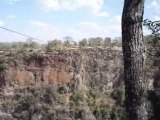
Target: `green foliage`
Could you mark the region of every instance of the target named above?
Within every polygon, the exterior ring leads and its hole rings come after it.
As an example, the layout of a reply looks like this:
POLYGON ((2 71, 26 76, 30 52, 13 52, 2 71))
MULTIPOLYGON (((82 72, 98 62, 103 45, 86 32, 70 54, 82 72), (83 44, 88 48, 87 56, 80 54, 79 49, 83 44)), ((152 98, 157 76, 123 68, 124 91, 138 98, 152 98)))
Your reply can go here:
POLYGON ((79 47, 83 47, 87 46, 88 42, 87 39, 83 38, 85 39, 83 39, 80 41, 79 42, 79 47))
POLYGON ((88 41, 88 45, 92 47, 95 47, 102 46, 103 40, 101 37, 96 37, 98 38, 89 38, 88 41))
POLYGON ((14 101, 10 100, 6 100, 3 102, 1 102, 0 106, 2 111, 8 113, 10 113, 13 109, 14 111, 14 105, 15 105, 14 101))
POLYGON ((114 107, 110 113, 110 116, 111 120, 127 120, 127 114, 124 108, 115 107, 115 109, 114 107))
POLYGON ((152 34, 154 37, 154 39, 158 39, 159 41, 160 37, 160 20, 158 21, 153 21, 146 19, 145 21, 144 19, 143 25, 146 26, 150 31, 151 29, 152 34))
POLYGON ((104 92, 101 88, 103 87, 101 86, 96 86, 98 87, 90 88, 87 101, 90 108, 93 113, 97 119, 109 119, 110 117, 109 118, 110 109, 111 109, 109 105, 110 103, 108 100, 109 96, 106 95, 105 90, 104 92))
POLYGON ((60 49, 62 46, 62 41, 60 40, 54 39, 56 40, 50 41, 49 41, 46 47, 47 50, 50 51, 54 49, 60 49))
POLYGON ((39 44, 35 42, 31 42, 29 46, 31 49, 39 49, 40 47, 40 45, 39 44))
POLYGON ((147 63, 150 59, 152 61, 150 61, 154 66, 159 67, 160 59, 160 21, 151 21, 147 19, 145 21, 144 19, 143 25, 149 29, 152 33, 149 37, 148 35, 149 40, 147 42, 146 40, 147 46, 147 53, 148 59, 147 63))
POLYGON ((41 114, 43 116, 41 120, 44 120, 44 118, 48 120, 52 120, 53 116, 55 116, 56 113, 53 106, 52 105, 52 101, 54 97, 53 96, 53 90, 52 92, 51 88, 44 86, 45 87, 30 89, 27 90, 31 91, 26 95, 20 98, 20 99, 17 104, 13 113, 13 115, 17 113, 23 114, 23 111, 28 111, 29 115, 30 119, 31 118, 36 114, 41 114))
MULTIPOLYGON (((105 91, 102 90, 103 87, 94 87, 96 88, 91 88, 89 92, 88 99, 88 104, 90 107, 90 108, 97 119, 101 119, 116 120, 126 120, 126 113, 124 107, 123 109, 123 105, 119 105, 121 104, 119 103, 115 106, 111 106, 112 102, 111 104, 110 101, 108 99, 110 96, 107 95, 105 91)), ((118 98, 117 96, 116 100, 118 99, 122 99, 123 103, 124 101, 124 92, 122 88, 122 86, 120 90, 120 88, 116 90, 118 95, 118 98), (123 96, 122 94, 123 92, 123 96)))
POLYGON ((110 113, 109 109, 105 108, 105 106, 100 106, 102 107, 97 107, 93 110, 93 114, 97 117, 95 118, 109 118, 109 113, 110 113))
POLYGON ((74 104, 79 104, 81 100, 82 102, 84 99, 83 93, 79 91, 80 92, 74 92, 71 97, 71 101, 72 100, 76 103, 74 104))
POLYGON ((83 115, 84 111, 85 112, 83 108, 81 107, 77 107, 73 110, 75 111, 71 111, 74 112, 74 118, 77 119, 81 119, 83 115))
POLYGON ((61 94, 63 94, 67 93, 69 89, 67 85, 59 85, 58 89, 57 87, 57 92, 61 94))
POLYGON ((122 47, 122 42, 119 40, 115 39, 114 41, 113 39, 112 46, 122 47))
POLYGON ((122 88, 118 88, 117 91, 118 100, 121 105, 123 105, 125 100, 125 91, 123 87, 122 88))
POLYGON ((32 95, 28 95, 23 98, 18 102, 18 107, 17 105, 16 111, 21 111, 30 110, 30 107, 33 105, 35 105, 37 99, 34 99, 36 98, 32 95))
POLYGON ((43 105, 39 108, 38 113, 39 114, 43 115, 42 116, 42 120, 53 120, 56 115, 56 111, 54 107, 47 104, 41 104, 43 105))
MULTIPOLYGON (((17 98, 18 102, 15 106, 15 109, 13 113, 15 115, 20 114, 18 115, 27 114, 30 118, 34 118, 38 117, 41 120, 50 120, 57 119, 59 115, 61 115, 63 110, 65 115, 69 115, 73 117, 75 118, 73 119, 83 119, 86 114, 87 116, 88 112, 89 112, 93 114, 96 118, 96 119, 100 119, 117 120, 115 119, 122 120, 126 120, 125 117, 125 111, 120 104, 117 106, 111 105, 115 103, 109 100, 111 100, 110 95, 109 97, 104 89, 102 89, 106 86, 102 87, 103 86, 97 87, 99 86, 92 88, 87 88, 74 91, 66 92, 66 85, 61 85, 57 87, 57 91, 53 91, 50 86, 35 87, 31 88, 33 87, 26 88, 28 92, 27 94, 24 94, 20 97, 17 98)), ((121 89, 119 95, 120 97, 121 95, 121 89)), ((23 90, 21 90, 23 94, 23 90)), ((24 118, 27 119, 29 118, 24 118)))
POLYGON ((7 43, 5 43, 1 42, 0 45, 0 50, 5 51, 6 50, 10 50, 11 48, 11 44, 7 43))
POLYGON ((107 37, 106 37, 104 41, 104 47, 111 47, 111 38, 107 37))
POLYGON ((40 45, 38 43, 34 42, 26 43, 28 42, 15 42, 9 43, 5 42, 7 43, 0 43, 0 50, 5 51, 10 51, 21 50, 26 51, 32 49, 39 49, 40 47, 40 45))
POLYGON ((113 91, 112 96, 117 102, 117 104, 118 104, 122 106, 124 105, 125 97, 125 90, 123 86, 118 86, 120 87, 115 88, 114 93, 113 91))
POLYGON ((23 49, 25 49, 29 48, 29 44, 25 43, 23 45, 23 49))
POLYGON ((0 74, 3 74, 5 72, 6 68, 5 62, 1 60, 0 63, 0 74))
POLYGON ((159 120, 160 118, 160 113, 159 115, 160 107, 160 103, 159 105, 160 97, 160 87, 159 76, 160 64, 159 66, 160 62, 160 20, 158 21, 151 21, 147 19, 145 20, 144 21, 144 26, 145 26, 153 33, 150 35, 151 41, 147 42, 149 43, 148 52, 148 60, 149 58, 148 62, 150 59, 153 66, 158 68, 159 69, 155 72, 153 85, 154 87, 154 91, 150 90, 148 94, 149 94, 149 99, 151 102, 151 106, 149 106, 148 112, 151 114, 149 114, 152 120, 153 119, 159 120), (153 111, 153 115, 152 113, 153 111), (151 109, 152 108, 154 109, 151 109))
POLYGON ((77 45, 76 41, 74 41, 72 37, 68 36, 64 37, 64 39, 63 46, 66 47, 76 47, 77 45))

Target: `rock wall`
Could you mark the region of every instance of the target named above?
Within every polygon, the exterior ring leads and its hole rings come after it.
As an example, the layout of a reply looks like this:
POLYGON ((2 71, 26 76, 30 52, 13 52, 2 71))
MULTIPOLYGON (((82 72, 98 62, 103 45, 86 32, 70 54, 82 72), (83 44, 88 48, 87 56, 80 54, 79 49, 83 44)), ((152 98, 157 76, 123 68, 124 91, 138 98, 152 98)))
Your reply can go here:
MULTIPOLYGON (((0 74, 0 119, 9 120, 17 120, 21 119, 40 120, 46 119, 57 120, 105 120, 103 119, 111 120, 120 119, 125 120, 126 115, 124 107, 124 100, 123 69, 122 50, 101 49, 92 49, 57 50, 48 53, 36 52, 26 52, 6 53, 0 54, 1 60, 3 60, 6 66, 6 70, 4 74, 0 74)), ((154 73, 149 60, 146 69, 146 74, 148 83, 152 86, 153 77, 154 73)), ((148 88, 152 89, 151 87, 148 88)))
POLYGON ((112 89, 114 83, 119 81, 118 80, 123 80, 122 71, 123 71, 122 64, 122 52, 120 51, 96 49, 89 49, 85 50, 78 50, 56 51, 49 53, 28 53, 6 54, 1 58, 6 61, 5 62, 7 66, 7 70, 6 71, 3 79, 1 79, 1 83, 5 83, 1 85, 1 87, 5 85, 13 86, 17 85, 22 86, 26 86, 30 84, 37 85, 46 84, 50 84, 54 86, 58 85, 59 84, 63 84, 72 82, 76 82, 78 84, 82 83, 86 85, 92 86, 99 85, 105 85, 109 88, 107 89, 112 89))

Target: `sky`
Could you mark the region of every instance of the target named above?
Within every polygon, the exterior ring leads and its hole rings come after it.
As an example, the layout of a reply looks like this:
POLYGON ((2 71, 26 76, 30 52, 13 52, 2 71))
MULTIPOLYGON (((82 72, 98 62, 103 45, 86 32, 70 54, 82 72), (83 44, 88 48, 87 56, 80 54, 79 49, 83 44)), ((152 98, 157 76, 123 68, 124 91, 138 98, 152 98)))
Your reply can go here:
MULTIPOLYGON (((34 37, 41 40, 34 40, 37 42, 46 42, 52 40, 56 38, 58 39, 62 39, 66 36, 71 36, 76 42, 84 38, 97 37, 103 37, 101 38, 110 37, 114 38, 121 36, 121 16, 123 8, 124 0, 0 0, 0 26, 34 37)), ((145 0, 145 9, 144 18, 148 18, 152 20, 160 20, 160 0, 145 0)), ((26 41, 27 37, 24 37, 4 30, 0 29, 0 42, 26 41)), ((144 34, 149 34, 150 32, 146 29, 144 29, 144 34)))

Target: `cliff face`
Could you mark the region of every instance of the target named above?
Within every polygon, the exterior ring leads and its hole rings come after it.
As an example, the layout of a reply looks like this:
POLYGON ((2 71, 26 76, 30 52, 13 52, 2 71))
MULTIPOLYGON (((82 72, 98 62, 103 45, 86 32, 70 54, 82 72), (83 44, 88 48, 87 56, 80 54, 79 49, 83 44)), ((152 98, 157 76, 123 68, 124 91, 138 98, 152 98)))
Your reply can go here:
MULTIPOLYGON (((17 120, 21 119, 26 120, 78 120, 76 119, 85 120, 105 120, 103 119, 112 120, 119 119, 125 120, 124 99, 123 71, 122 50, 100 49, 74 49, 72 50, 56 50, 52 52, 47 53, 37 52, 24 52, 26 51, 7 53, 0 53, 0 57, 6 66, 6 70, 4 74, 0 74, 0 119, 9 120, 17 120)), ((150 89, 152 89, 152 83, 154 76, 154 68, 151 61, 147 59, 146 64, 146 79, 148 83, 150 89)))
POLYGON ((122 62, 122 52, 120 51, 107 50, 95 49, 89 49, 91 50, 73 51, 75 50, 67 51, 56 51, 49 53, 24 53, 12 54, 4 55, 3 58, 4 59, 7 66, 7 70, 6 71, 3 79, 1 79, 1 87, 5 85, 13 85, 27 86, 28 84, 39 85, 44 84, 48 84, 53 85, 53 87, 59 84, 63 84, 73 82, 77 82, 75 83, 80 84, 82 83, 88 86, 103 85, 107 85, 108 89, 112 89, 115 82, 118 82, 118 80, 122 80, 122 73, 123 69, 122 62))
POLYGON ((123 109, 121 108, 123 104, 123 96, 124 92, 122 91, 123 83, 123 72, 122 51, 118 50, 102 49, 85 49, 81 50, 57 50, 53 52, 47 53, 28 53, 24 52, 14 53, 9 53, 1 54, 1 60, 5 60, 6 68, 5 74, 1 75, 0 83, 1 91, 1 101, 0 110, 2 113, 1 118, 8 120, 26 119, 27 120, 41 120, 45 119, 50 120, 74 120, 78 119, 85 120, 99 120, 108 119, 110 120, 119 118, 123 119, 123 109), (45 86, 50 86, 52 92, 48 91, 45 86), (45 115, 49 115, 46 119, 45 115))

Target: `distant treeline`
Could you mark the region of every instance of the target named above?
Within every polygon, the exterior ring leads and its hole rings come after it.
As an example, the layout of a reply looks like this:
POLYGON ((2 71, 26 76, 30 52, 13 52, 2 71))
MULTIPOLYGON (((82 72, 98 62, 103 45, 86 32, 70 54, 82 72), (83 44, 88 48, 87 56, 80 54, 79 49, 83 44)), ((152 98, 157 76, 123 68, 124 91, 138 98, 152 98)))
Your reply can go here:
POLYGON ((49 50, 49 51, 53 49, 71 48, 78 47, 82 48, 85 47, 102 47, 106 48, 107 47, 111 47, 115 46, 119 47, 123 46, 120 44, 122 44, 121 42, 121 38, 112 39, 108 37, 107 37, 104 39, 100 37, 86 39, 86 38, 83 39, 78 42, 75 41, 72 37, 68 36, 67 35, 64 39, 64 40, 55 39, 50 41, 49 40, 47 44, 40 44, 34 41, 30 40, 26 42, 11 42, 13 43, 0 42, 0 49, 1 51, 10 50, 17 50, 22 49, 20 50, 25 49, 23 50, 30 49, 39 49, 37 50, 42 49, 49 50))

